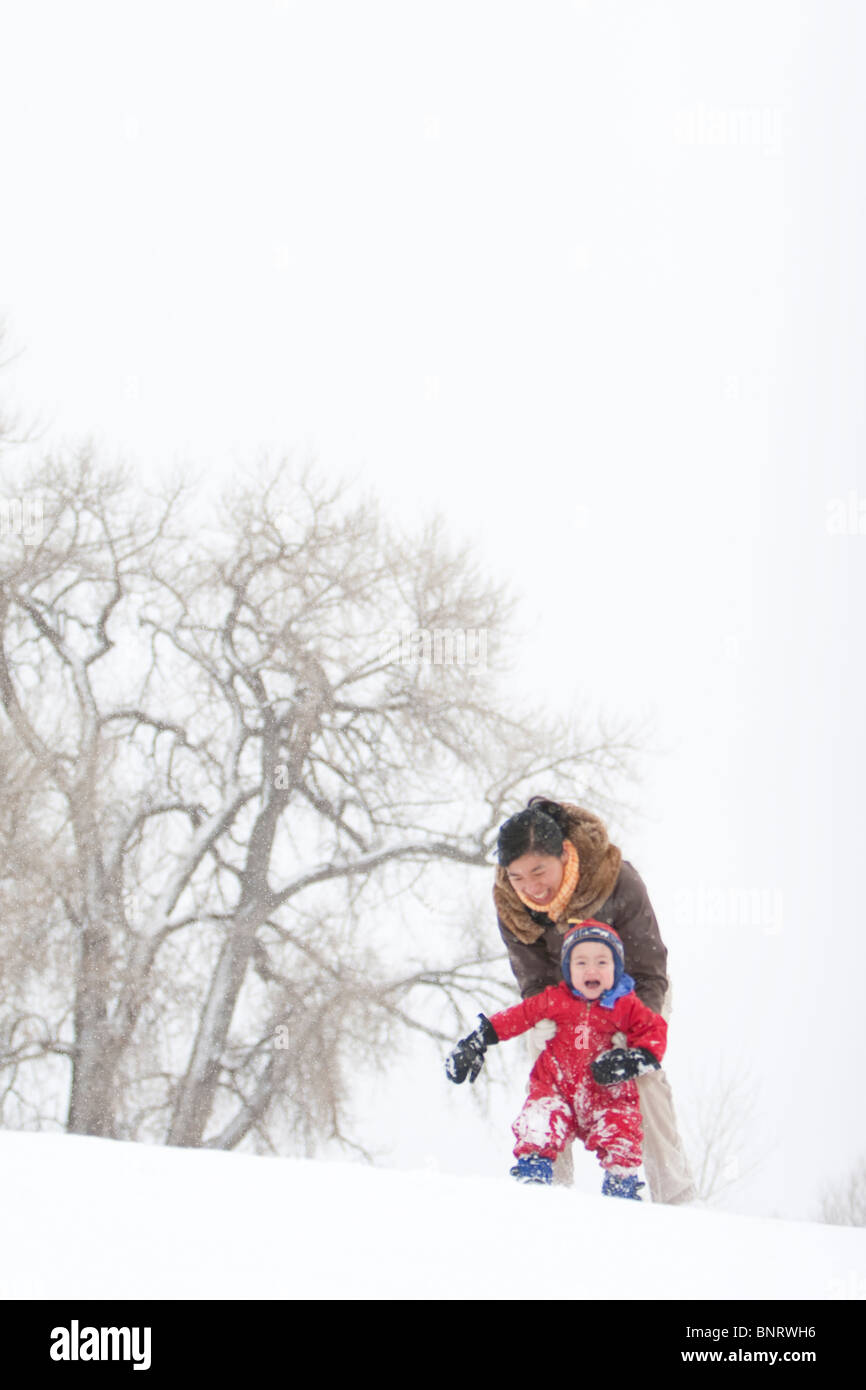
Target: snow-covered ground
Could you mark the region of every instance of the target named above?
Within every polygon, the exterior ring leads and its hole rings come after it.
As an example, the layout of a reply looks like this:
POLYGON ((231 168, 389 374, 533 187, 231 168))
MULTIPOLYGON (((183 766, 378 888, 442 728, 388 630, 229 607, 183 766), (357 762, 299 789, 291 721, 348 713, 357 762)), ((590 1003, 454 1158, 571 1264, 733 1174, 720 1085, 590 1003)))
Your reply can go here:
POLYGON ((866 1298, 866 1230, 625 1202, 571 1190, 519 1188, 511 1179, 371 1168, 365 1165, 154 1147, 68 1135, 1 1132, 0 1163, 6 1196, 0 1265, 0 1298, 32 1300, 337 1299, 604 1299, 845 1300, 866 1298))

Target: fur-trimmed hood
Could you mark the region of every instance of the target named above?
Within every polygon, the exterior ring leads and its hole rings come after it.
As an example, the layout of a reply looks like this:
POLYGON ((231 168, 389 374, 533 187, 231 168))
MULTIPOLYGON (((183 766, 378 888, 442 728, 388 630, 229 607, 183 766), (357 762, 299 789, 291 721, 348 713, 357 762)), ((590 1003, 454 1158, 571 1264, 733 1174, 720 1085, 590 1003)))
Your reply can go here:
MULTIPOLYGON (((565 933, 570 918, 590 918, 611 895, 619 874, 622 858, 620 849, 610 842, 603 821, 593 813, 570 803, 559 803, 566 815, 565 837, 571 841, 577 851, 579 864, 578 880, 570 900, 559 913, 555 925, 560 932, 565 933)), ((509 882, 505 867, 497 866, 493 894, 496 910, 503 925, 522 943, 531 944, 542 935, 547 915, 541 908, 537 914, 526 908, 509 882)))

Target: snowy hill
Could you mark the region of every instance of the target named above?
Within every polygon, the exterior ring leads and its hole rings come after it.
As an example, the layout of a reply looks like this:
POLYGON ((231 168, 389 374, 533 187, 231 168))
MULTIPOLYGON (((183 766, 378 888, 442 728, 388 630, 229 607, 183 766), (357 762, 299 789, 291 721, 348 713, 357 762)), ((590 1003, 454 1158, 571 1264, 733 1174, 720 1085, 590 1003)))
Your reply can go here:
POLYGON ((144 1146, 68 1135, 1 1132, 0 1163, 7 1200, 3 1223, 0 1298, 8 1300, 489 1299, 851 1300, 866 1297, 866 1234, 863 1230, 624 1202, 564 1189, 526 1189, 509 1180, 378 1169, 367 1166, 144 1146))

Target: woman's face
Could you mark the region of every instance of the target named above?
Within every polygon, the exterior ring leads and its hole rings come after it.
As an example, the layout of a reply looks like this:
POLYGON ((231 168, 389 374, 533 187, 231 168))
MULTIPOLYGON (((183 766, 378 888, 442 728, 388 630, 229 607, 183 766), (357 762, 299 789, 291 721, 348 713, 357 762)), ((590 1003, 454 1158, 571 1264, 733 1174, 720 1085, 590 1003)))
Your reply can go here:
POLYGON ((541 908, 553 900, 562 883, 567 854, 565 849, 561 856, 539 853, 531 851, 512 861, 506 868, 506 873, 510 883, 524 897, 530 899, 541 908))

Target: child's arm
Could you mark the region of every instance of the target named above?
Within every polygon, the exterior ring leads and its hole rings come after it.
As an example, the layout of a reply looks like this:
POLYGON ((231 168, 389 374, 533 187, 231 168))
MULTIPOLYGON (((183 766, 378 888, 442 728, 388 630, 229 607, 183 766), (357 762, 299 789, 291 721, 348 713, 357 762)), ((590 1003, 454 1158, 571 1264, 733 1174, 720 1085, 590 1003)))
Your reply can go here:
POLYGON ((529 1030, 542 1020, 555 1018, 555 1007, 559 994, 558 988, 550 987, 541 993, 527 998, 521 1003, 493 1015, 490 1020, 499 1040, 507 1040, 529 1030))
POLYGON ((446 1060, 446 1073, 449 1079, 458 1084, 462 1084, 468 1075, 470 1084, 474 1083, 482 1068, 487 1047, 496 1043, 500 1040, 486 1015, 479 1014, 479 1028, 460 1041, 446 1060))
POLYGON ((446 1061, 446 1075, 457 1084, 461 1084, 468 1076, 471 1084, 475 1081, 482 1068, 487 1047, 520 1034, 532 1027, 543 1018, 551 1017, 549 996, 553 991, 547 990, 543 994, 531 997, 522 1003, 493 1015, 490 1019, 481 1014, 478 1028, 459 1042, 446 1061))
POLYGON ((653 1011, 638 998, 636 994, 623 997, 622 1003, 629 1008, 622 1011, 626 1015, 623 1025, 629 1047, 647 1049, 653 1054, 657 1061, 661 1062, 665 1052, 667 1043, 667 1024, 663 1017, 653 1011))

